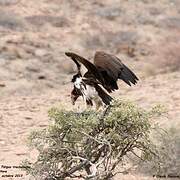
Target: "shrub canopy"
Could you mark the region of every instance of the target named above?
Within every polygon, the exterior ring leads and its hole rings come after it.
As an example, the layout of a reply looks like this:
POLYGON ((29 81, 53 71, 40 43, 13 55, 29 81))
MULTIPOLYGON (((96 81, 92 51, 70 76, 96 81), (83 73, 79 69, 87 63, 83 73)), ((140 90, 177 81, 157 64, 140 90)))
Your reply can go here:
POLYGON ((140 108, 130 102, 119 101, 115 101, 101 113, 93 111, 85 111, 80 113, 53 108, 49 111, 49 116, 53 121, 54 123, 44 130, 32 132, 29 138, 29 144, 37 149, 39 153, 37 160, 33 165, 32 163, 29 172, 31 174, 42 179, 64 179, 68 177, 73 178, 80 178, 107 179, 111 178, 118 172, 116 166, 123 166, 122 162, 127 155, 131 153, 145 160, 151 159, 151 157, 154 153, 154 148, 150 140, 150 136, 151 124, 150 120, 154 115, 158 115, 159 111, 159 107, 156 107, 149 111, 140 108), (137 151, 141 156, 137 155, 137 151))

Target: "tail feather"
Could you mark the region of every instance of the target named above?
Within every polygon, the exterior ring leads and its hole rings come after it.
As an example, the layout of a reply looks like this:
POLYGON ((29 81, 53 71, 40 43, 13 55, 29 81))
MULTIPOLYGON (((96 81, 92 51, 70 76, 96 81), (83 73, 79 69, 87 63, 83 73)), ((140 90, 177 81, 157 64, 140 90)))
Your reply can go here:
POLYGON ((102 100, 106 105, 110 105, 110 102, 114 99, 109 95, 97 84, 95 87, 95 88, 98 93, 98 94, 102 100))
POLYGON ((137 77, 128 67, 124 65, 123 68, 122 72, 120 73, 119 78, 123 80, 125 82, 130 86, 131 86, 131 83, 135 85, 139 79, 137 77))

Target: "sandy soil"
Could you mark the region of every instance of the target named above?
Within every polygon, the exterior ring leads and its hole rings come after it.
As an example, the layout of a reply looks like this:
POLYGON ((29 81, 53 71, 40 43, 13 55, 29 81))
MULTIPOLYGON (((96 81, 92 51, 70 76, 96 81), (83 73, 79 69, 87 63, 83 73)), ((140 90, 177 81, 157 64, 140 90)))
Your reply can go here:
MULTIPOLYGON (((47 110, 54 106, 73 108, 71 105, 69 95, 69 89, 71 85, 64 85, 60 90, 49 91, 44 94, 40 95, 19 96, 2 98, 1 101, 0 116, 1 114, 0 122, 1 126, 0 127, 0 161, 2 165, 17 165, 23 160, 27 158, 33 160, 35 151, 29 151, 26 143, 26 139, 29 133, 33 130, 45 128, 51 122, 48 118, 47 110)), ((147 79, 140 82, 137 86, 130 89, 124 84, 121 85, 122 89, 114 96, 118 98, 128 99, 132 100, 140 106, 149 108, 154 105, 159 103, 163 104, 167 107, 168 111, 168 117, 163 117, 159 123, 163 127, 180 126, 180 94, 176 92, 180 89, 180 83, 177 83, 180 77, 180 73, 172 73, 167 75, 167 74, 156 77, 147 78, 147 79), (169 81, 171 83, 169 86, 169 81)), ((132 178, 137 178, 136 175, 132 175, 132 178)), ((138 177, 139 179, 144 179, 144 177, 138 177)), ((121 178, 129 178, 127 176, 121 178)), ((81 103, 82 107, 83 109, 83 103, 81 103)), ((80 99, 79 102, 83 102, 80 99)))

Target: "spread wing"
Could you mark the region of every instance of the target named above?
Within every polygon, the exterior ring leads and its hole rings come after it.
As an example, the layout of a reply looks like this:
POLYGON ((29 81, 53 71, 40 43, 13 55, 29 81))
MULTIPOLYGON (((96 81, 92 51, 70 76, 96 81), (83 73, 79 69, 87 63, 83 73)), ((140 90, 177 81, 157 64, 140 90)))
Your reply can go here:
POLYGON ((99 71, 102 75, 104 79, 104 81, 106 88, 110 92, 116 89, 118 89, 117 82, 118 78, 122 80, 130 86, 131 86, 131 82, 132 84, 136 84, 138 80, 137 76, 125 65, 122 63, 120 59, 115 56, 102 52, 101 53, 100 51, 95 53, 94 62, 95 66, 97 67, 99 71))
POLYGON ((70 56, 72 60, 73 60, 77 67, 78 74, 81 74, 81 66, 79 62, 78 62, 74 56, 67 52, 65 52, 65 56, 66 54, 69 58, 70 56))
POLYGON ((102 76, 99 72, 95 65, 90 62, 84 58, 74 53, 70 52, 66 52, 65 55, 71 58, 75 63, 77 65, 78 71, 80 71, 80 67, 81 67, 80 63, 84 65, 87 69, 89 71, 85 74, 88 74, 88 76, 91 75, 101 82, 103 85, 103 80, 102 76))

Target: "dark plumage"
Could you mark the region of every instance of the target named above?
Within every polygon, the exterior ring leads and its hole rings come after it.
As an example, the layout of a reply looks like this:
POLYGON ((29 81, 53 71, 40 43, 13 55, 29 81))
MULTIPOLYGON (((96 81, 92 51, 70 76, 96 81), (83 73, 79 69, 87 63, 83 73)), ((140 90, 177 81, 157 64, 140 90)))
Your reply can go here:
MULTIPOLYGON (((65 54, 72 59, 75 63, 77 67, 77 74, 74 76, 72 81, 74 82, 76 88, 80 88, 79 84, 83 83, 92 87, 94 87, 104 104, 109 104, 112 99, 112 97, 107 94, 104 89, 105 89, 110 93, 113 91, 118 89, 117 80, 120 79, 122 80, 130 86, 137 83, 138 79, 136 75, 124 64, 122 62, 119 58, 113 55, 100 51, 99 51, 95 53, 94 59, 94 63, 92 63, 84 58, 74 53, 70 52, 66 52, 65 54), (86 67, 88 71, 82 77, 81 70, 81 64, 82 64, 86 67)), ((86 96, 84 95, 86 94, 83 95, 82 89, 81 88, 82 96, 86 96)))

